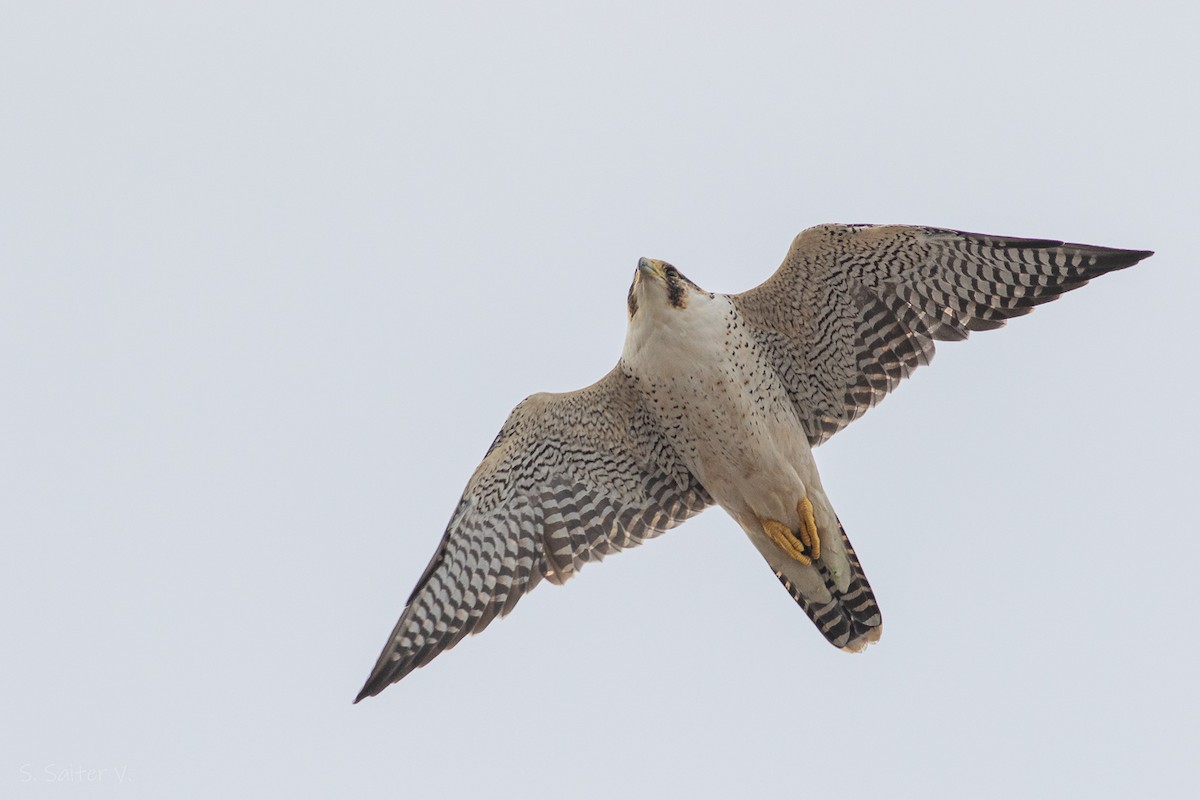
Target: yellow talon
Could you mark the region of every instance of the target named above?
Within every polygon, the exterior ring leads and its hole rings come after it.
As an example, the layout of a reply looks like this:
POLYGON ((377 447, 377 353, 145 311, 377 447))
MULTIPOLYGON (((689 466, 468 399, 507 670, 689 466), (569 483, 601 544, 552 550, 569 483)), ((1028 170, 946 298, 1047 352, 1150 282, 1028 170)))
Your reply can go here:
POLYGON ((812 561, 820 557, 820 541, 811 503, 806 497, 801 500, 797 508, 800 519, 798 536, 783 523, 773 519, 760 519, 763 529, 767 536, 791 558, 805 565, 810 565, 812 561))
POLYGON ((812 560, 819 559, 821 552, 821 545, 812 505, 808 498, 804 496, 798 505, 798 511, 800 518, 800 529, 799 533, 800 539, 807 548, 812 560))

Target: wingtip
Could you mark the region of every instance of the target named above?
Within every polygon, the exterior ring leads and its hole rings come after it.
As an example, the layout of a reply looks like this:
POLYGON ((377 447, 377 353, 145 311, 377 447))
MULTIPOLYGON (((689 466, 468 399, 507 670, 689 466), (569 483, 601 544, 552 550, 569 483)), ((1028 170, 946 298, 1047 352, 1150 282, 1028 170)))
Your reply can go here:
POLYGON ((1111 254, 1124 260, 1128 260, 1131 264, 1136 263, 1149 257, 1154 255, 1156 251, 1148 250, 1120 249, 1118 248, 1104 248, 1111 254))
POLYGON ((398 667, 396 662, 387 657, 389 651, 385 651, 369 677, 355 699, 354 704, 358 703, 364 699, 378 695, 386 689, 406 676, 415 666, 411 663, 406 663, 398 667))
POLYGON ((391 681, 381 680, 378 672, 374 672, 368 679, 354 700, 353 704, 357 704, 366 698, 376 696, 385 688, 391 684, 391 681))
POLYGON ((1099 258, 1102 266, 1098 274, 1124 269, 1133 266, 1154 255, 1154 251, 1146 250, 1131 250, 1112 248, 1105 248, 1106 252, 1102 253, 1099 258))

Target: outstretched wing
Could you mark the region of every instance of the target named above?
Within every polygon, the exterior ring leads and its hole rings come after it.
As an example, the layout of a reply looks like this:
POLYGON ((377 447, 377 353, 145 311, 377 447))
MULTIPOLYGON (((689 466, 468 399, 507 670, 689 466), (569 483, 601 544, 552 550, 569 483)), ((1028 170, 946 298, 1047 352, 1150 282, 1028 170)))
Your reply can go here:
POLYGON ((771 358, 792 398, 813 447, 821 443, 867 411, 917 367, 929 363, 934 353, 934 340, 962 340, 972 331, 1000 328, 1008 318, 1023 315, 1102 274, 1133 265, 1153 253, 1043 240, 1010 238, 915 226, 823 225, 807 229, 795 239, 781 267, 763 284, 731 299, 771 358))
POLYGON ((709 506, 713 501, 679 459, 639 399, 632 379, 617 368, 594 385, 576 392, 533 395, 515 408, 470 480, 434 556, 420 578, 373 671, 356 700, 375 695, 471 633, 483 630, 496 616, 509 613, 520 598, 543 578, 562 584, 586 563, 640 543, 673 527, 709 506))

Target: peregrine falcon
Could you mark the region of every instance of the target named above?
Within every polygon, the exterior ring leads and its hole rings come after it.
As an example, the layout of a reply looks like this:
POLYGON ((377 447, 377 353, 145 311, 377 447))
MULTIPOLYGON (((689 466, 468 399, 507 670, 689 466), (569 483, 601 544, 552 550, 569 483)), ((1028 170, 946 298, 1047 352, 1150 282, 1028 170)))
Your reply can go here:
POLYGON ((832 645, 857 652, 880 637, 883 621, 872 590, 820 480, 812 450, 877 403, 914 369, 931 361, 936 340, 962 340, 972 331, 990 330, 1106 273, 1131 266, 1153 253, 924 227, 826 224, 797 235, 780 268, 760 286, 734 296, 705 291, 664 261, 640 259, 627 299, 629 328, 617 367, 593 385, 571 393, 531 395, 513 410, 470 480, 358 699, 374 695, 512 609, 542 579, 561 585, 587 564, 666 532, 713 504, 723 507, 749 537, 784 587, 832 645))

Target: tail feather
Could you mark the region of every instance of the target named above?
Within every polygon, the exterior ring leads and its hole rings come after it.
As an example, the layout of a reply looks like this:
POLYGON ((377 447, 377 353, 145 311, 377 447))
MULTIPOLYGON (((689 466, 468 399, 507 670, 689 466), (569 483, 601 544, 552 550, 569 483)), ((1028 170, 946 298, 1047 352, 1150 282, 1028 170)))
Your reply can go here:
POLYGON ((825 562, 825 554, 812 565, 796 564, 785 572, 782 568, 775 570, 775 575, 830 643, 846 651, 857 652, 879 639, 882 632, 882 615, 860 563, 839 521, 841 543, 850 572, 846 587, 842 590, 825 562), (813 577, 818 578, 823 591, 817 590, 813 577))

